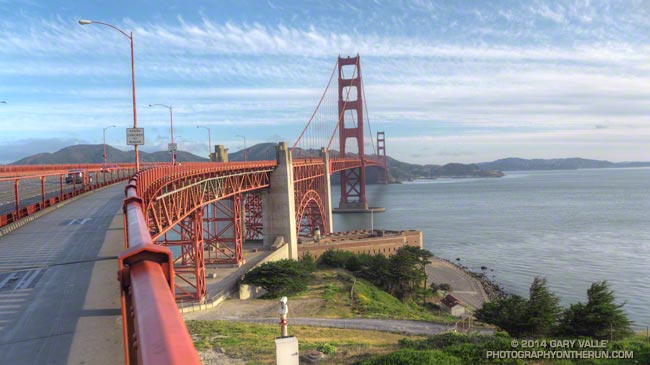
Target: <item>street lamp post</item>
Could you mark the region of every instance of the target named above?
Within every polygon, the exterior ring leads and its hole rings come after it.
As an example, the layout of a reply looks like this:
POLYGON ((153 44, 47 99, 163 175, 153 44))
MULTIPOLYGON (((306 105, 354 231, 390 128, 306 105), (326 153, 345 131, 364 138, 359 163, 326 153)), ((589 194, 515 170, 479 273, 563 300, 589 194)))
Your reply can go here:
POLYGON ((202 128, 207 129, 208 133, 208 147, 209 157, 212 162, 211 156, 212 154, 211 150, 212 148, 211 139, 211 131, 209 127, 203 126, 197 126, 197 128, 202 128))
POLYGON ((103 130, 103 141, 104 147, 103 160, 105 166, 107 162, 106 139, 106 133, 107 129, 112 128, 117 126, 113 125, 110 125, 112 126, 104 127, 103 130))
POLYGON ((244 160, 247 161, 248 153, 246 145, 246 137, 241 135, 236 135, 236 137, 238 137, 243 138, 244 146, 244 160))
MULTIPOLYGON (((172 106, 170 106, 162 104, 149 104, 149 107, 158 106, 164 107, 168 109, 170 114, 170 127, 171 139, 171 143, 174 144, 174 140, 173 121, 173 114, 172 110, 173 110, 172 106)), ((176 151, 172 151, 172 162, 174 166, 176 163, 176 151)))
MULTIPOLYGON (((134 54, 133 33, 131 32, 128 34, 124 31, 117 27, 107 23, 90 20, 80 20, 77 22, 81 25, 98 24, 110 27, 118 31, 125 36, 130 40, 131 56, 132 83, 132 90, 133 112, 133 128, 137 128, 136 96, 135 72, 134 69, 134 54)), ((139 152, 139 146, 135 144, 135 164, 136 172, 140 171, 139 152)))

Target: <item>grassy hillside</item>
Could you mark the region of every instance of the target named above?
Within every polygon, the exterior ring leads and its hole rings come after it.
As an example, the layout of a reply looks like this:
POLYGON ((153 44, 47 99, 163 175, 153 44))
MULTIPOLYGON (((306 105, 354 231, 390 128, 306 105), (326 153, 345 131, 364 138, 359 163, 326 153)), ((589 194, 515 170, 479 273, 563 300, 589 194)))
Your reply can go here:
MULTIPOLYGON (((67 147, 53 153, 41 153, 27 157, 12 163, 14 165, 55 164, 71 164, 94 163, 103 163, 104 144, 90 145, 85 145, 81 144, 67 147)), ((130 163, 134 161, 134 150, 122 151, 107 145, 107 163, 130 163)), ((164 162, 171 161, 171 155, 166 151, 161 151, 150 153, 140 151, 140 162, 164 162)), ((184 151, 177 151, 177 160, 180 162, 196 162, 207 161, 209 160, 184 151)))
MULTIPOLYGON (((195 346, 200 353, 206 353, 217 349, 230 357, 244 360, 248 364, 268 364, 275 363, 275 345, 274 340, 279 334, 279 325, 244 323, 225 321, 193 321, 187 321, 187 326, 192 336, 195 346)), ((407 336, 399 334, 375 331, 319 327, 299 326, 290 325, 290 334, 296 336, 300 342, 300 353, 313 349, 321 349, 326 346, 335 351, 328 356, 324 364, 351 364, 378 354, 383 354, 399 349, 398 342, 405 337, 414 340, 422 339, 422 336, 407 336)))

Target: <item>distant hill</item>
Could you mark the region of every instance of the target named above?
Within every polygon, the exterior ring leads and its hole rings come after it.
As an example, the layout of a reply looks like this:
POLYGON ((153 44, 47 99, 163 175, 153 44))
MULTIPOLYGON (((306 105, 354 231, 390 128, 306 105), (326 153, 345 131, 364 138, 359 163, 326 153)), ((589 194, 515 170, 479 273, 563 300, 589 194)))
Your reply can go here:
POLYGON ((632 167, 650 167, 650 162, 630 162, 614 163, 609 161, 578 158, 546 159, 533 159, 511 158, 506 158, 493 161, 480 163, 476 164, 481 168, 490 170, 511 171, 542 170, 570 170, 592 168, 609 168, 632 167))
MULTIPOLYGON (((71 164, 94 163, 103 163, 103 144, 95 145, 88 145, 81 144, 66 147, 53 153, 41 153, 30 156, 14 162, 13 165, 55 164, 71 164)), ((134 161, 134 150, 122 151, 107 145, 107 163, 129 163, 134 161)), ((161 151, 150 153, 140 151, 139 153, 141 162, 162 162, 171 161, 171 155, 166 151, 161 151)), ((177 160, 180 162, 198 162, 207 161, 209 160, 184 151, 177 151, 177 160)))
MULTIPOLYGON (((388 157, 389 165, 389 182, 396 182, 424 178, 453 177, 499 177, 503 175, 500 171, 490 171, 475 164, 466 164, 452 163, 444 165, 420 165, 407 163, 388 157)), ((54 164, 103 163, 103 144, 97 145, 77 145, 66 147, 53 153, 40 153, 24 158, 13 163, 15 165, 54 164)), ((248 161, 275 159, 275 143, 261 143, 248 148, 247 155, 248 161)), ((134 151, 123 151, 107 146, 108 163, 131 163, 134 159, 134 151)), ((172 160, 170 154, 165 151, 153 152, 155 153, 140 152, 140 162, 164 162, 172 160)), ((200 162, 209 160, 184 151, 177 151, 177 158, 178 162, 200 162)), ((317 157, 321 154, 319 150, 305 150, 297 149, 294 153, 294 158, 311 157, 317 157)), ((366 174, 368 183, 374 183, 378 181, 378 175, 384 173, 378 168, 368 168, 366 174)), ((229 161, 244 161, 244 150, 229 153, 229 161)), ((331 178, 333 183, 339 183, 338 173, 331 178)), ((338 151, 331 150, 330 157, 338 157, 338 151)), ((354 157, 354 154, 347 154, 348 157, 354 157)))
MULTIPOLYGON (((275 158, 275 149, 276 143, 261 143, 248 147, 247 155, 249 161, 268 160, 275 158)), ((229 150, 229 161, 244 161, 244 150, 239 150, 241 151, 231 152, 229 150)), ((314 156, 318 156, 318 154, 314 154, 314 156)))

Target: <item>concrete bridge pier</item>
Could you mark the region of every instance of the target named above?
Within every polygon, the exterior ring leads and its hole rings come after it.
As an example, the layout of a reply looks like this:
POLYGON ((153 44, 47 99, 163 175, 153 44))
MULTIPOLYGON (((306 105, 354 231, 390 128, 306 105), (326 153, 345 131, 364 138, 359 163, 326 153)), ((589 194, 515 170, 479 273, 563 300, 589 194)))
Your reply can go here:
POLYGON ((298 254, 294 186, 293 169, 291 156, 287 142, 280 142, 276 149, 277 168, 271 173, 270 182, 270 187, 267 193, 262 195, 264 211, 263 218, 263 241, 265 246, 272 245, 278 236, 282 236, 287 244, 289 244, 289 259, 299 259, 298 254))
POLYGON ((325 184, 323 191, 324 195, 323 199, 326 205, 326 209, 328 233, 334 233, 333 223, 332 210, 331 187, 331 182, 330 173, 331 169, 329 156, 329 152, 323 147, 320 152, 321 157, 322 157, 324 162, 325 184))
POLYGON ((215 145, 214 148, 214 152, 210 154, 210 161, 213 162, 229 162, 228 155, 228 149, 223 145, 215 145))

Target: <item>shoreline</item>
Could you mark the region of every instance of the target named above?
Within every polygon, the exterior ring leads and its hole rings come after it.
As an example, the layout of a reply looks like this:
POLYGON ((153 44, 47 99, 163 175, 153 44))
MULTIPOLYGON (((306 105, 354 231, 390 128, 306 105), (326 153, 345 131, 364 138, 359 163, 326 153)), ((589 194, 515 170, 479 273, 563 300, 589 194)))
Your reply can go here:
POLYGON ((473 271, 469 268, 461 264, 458 264, 447 259, 438 256, 434 256, 435 259, 441 260, 451 265, 479 282, 486 294, 489 300, 492 301, 500 299, 503 299, 510 294, 497 283, 489 278, 483 273, 478 273, 473 271))

